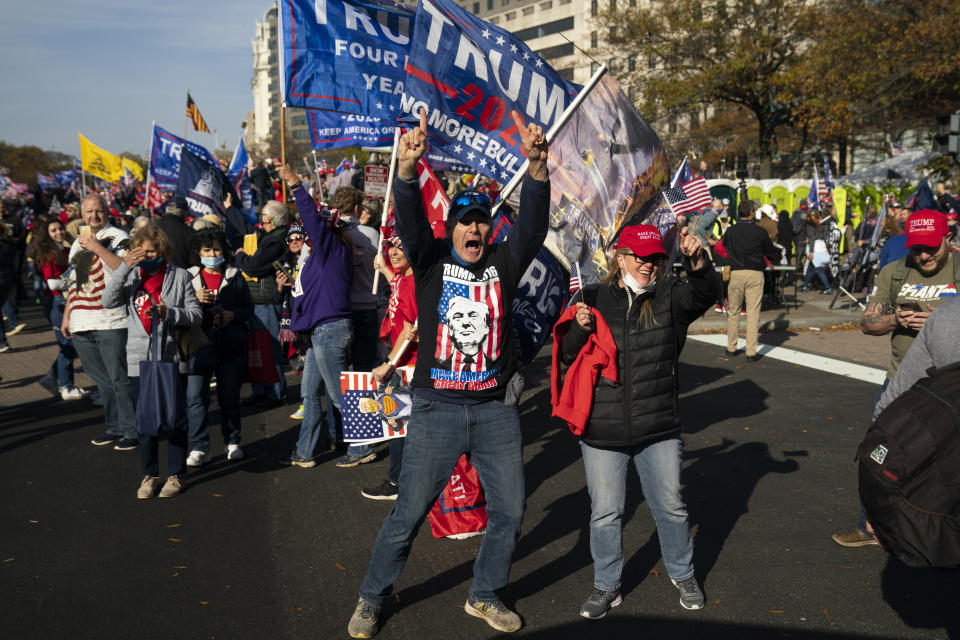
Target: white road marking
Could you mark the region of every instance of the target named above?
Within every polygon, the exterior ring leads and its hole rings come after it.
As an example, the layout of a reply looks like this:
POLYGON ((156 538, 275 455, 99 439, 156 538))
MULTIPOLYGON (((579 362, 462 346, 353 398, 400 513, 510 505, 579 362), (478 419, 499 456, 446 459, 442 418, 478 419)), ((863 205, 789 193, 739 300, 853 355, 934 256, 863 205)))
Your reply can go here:
MULTIPOLYGON (((758 347, 758 355, 784 361, 837 375, 855 379, 881 386, 886 377, 886 371, 882 369, 861 365, 778 346, 767 345, 760 343, 758 347)), ((714 345, 726 347, 727 337, 723 334, 697 334, 688 335, 688 339, 699 341, 714 345)), ((745 340, 741 338, 738 342, 738 349, 745 349, 745 340)))

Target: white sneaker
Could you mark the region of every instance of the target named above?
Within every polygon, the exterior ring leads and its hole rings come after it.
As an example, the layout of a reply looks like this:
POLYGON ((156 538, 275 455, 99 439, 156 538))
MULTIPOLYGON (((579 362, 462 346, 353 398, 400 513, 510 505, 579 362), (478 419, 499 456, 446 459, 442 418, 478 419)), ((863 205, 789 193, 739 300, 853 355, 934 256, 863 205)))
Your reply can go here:
POLYGON ((60 387, 59 392, 60 397, 65 401, 78 400, 84 399, 86 395, 84 391, 76 386, 71 385, 69 386, 60 387))
POLYGON ((38 384, 51 393, 54 397, 60 396, 60 391, 58 388, 57 382, 54 375, 50 372, 49 372, 38 380, 38 384))
POLYGON ((187 466, 195 467, 199 467, 209 462, 209 456, 207 452, 196 450, 192 450, 188 456, 186 463, 187 466))
POLYGON ((7 342, 3 342, 5 343, 0 344, 0 353, 6 352, 11 350, 11 346, 7 342))
POLYGON ((14 327, 7 331, 7 335, 16 335, 22 331, 27 325, 21 322, 14 327))
POLYGON ((226 447, 226 456, 227 460, 238 460, 243 458, 243 452, 239 445, 235 444, 228 444, 226 447))

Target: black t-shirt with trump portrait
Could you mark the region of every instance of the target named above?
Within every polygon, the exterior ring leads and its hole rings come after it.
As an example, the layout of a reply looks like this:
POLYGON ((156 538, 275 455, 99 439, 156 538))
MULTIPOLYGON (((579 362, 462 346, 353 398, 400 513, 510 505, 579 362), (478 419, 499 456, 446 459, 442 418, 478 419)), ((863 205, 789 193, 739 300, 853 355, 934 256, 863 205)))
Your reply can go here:
POLYGON ((488 245, 481 260, 469 265, 455 255, 448 240, 434 238, 424 210, 418 184, 397 179, 394 185, 396 208, 396 229, 413 270, 419 319, 417 363, 412 383, 417 396, 459 403, 472 403, 503 398, 506 384, 517 368, 517 358, 512 319, 512 306, 518 284, 547 236, 550 188, 549 181, 537 181, 528 176, 524 178, 518 219, 505 241, 488 245))

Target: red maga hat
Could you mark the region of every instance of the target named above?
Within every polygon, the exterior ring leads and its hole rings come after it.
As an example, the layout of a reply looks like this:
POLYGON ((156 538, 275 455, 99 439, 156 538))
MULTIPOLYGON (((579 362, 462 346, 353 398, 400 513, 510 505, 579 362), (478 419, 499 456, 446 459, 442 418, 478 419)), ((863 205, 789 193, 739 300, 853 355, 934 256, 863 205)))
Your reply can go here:
POLYGON ((636 255, 643 257, 659 254, 666 257, 667 253, 663 247, 661 235, 657 227, 650 225, 634 225, 625 227, 621 232, 617 244, 613 249, 628 248, 636 255))
POLYGON ((907 239, 906 244, 907 248, 917 245, 939 247, 943 239, 948 232, 947 217, 938 211, 929 209, 922 209, 911 214, 908 218, 906 224, 907 239))

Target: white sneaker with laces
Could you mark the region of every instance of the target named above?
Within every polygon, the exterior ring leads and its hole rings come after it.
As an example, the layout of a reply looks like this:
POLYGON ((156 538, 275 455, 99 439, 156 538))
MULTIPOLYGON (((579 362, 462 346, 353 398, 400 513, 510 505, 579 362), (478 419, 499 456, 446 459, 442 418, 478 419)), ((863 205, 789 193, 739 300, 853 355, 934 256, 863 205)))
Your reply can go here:
POLYGON ((60 387, 59 392, 60 397, 65 401, 78 400, 84 399, 87 395, 81 389, 72 385, 60 387))
POLYGON ((186 463, 187 466, 195 467, 199 467, 205 464, 209 461, 209 456, 207 452, 196 450, 192 450, 188 456, 186 463))
POLYGON ((226 456, 227 460, 238 460, 243 458, 243 452, 239 445, 235 444, 228 444, 226 447, 226 456))

